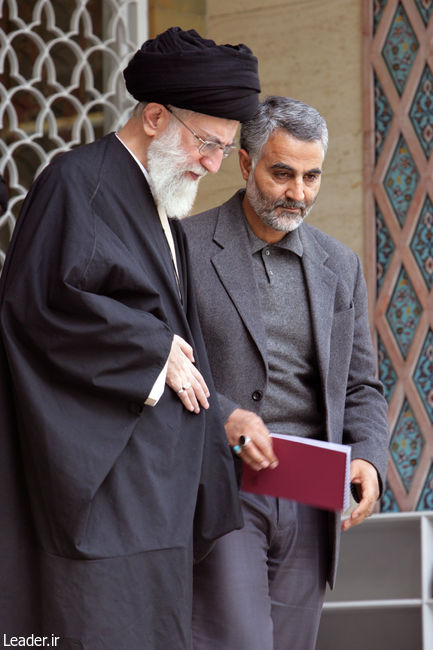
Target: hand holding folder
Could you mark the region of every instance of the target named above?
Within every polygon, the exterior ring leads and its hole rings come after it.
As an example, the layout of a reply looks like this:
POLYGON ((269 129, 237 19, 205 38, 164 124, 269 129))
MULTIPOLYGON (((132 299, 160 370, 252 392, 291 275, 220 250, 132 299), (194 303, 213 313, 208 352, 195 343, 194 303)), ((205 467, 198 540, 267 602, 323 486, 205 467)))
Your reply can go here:
POLYGON ((349 505, 350 481, 350 446, 288 435, 272 433, 274 451, 279 460, 277 469, 267 469, 256 471, 244 463, 241 489, 248 492, 290 499, 306 504, 332 511, 344 511, 349 505))

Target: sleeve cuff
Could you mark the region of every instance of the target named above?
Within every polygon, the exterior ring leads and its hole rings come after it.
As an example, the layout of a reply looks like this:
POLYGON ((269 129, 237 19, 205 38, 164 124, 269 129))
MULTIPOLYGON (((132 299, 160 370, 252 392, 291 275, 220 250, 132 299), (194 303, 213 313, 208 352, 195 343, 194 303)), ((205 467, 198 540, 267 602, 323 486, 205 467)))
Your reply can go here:
POLYGON ((152 407, 156 405, 163 393, 165 388, 165 384, 168 364, 168 358, 166 363, 158 376, 144 404, 152 407))

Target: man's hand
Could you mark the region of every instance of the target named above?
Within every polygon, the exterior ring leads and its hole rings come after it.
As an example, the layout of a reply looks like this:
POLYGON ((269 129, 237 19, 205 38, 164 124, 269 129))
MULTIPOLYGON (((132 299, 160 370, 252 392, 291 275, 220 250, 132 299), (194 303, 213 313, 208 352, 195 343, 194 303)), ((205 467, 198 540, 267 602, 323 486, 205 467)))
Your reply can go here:
POLYGON ((250 465, 253 469, 258 470, 269 467, 274 468, 278 465, 278 461, 273 451, 272 442, 269 432, 262 419, 257 415, 250 411, 239 408, 233 411, 226 422, 225 427, 227 438, 231 448, 239 444, 239 438, 243 436, 251 439, 242 449, 240 456, 244 462, 250 465))
POLYGON ((209 407, 208 398, 210 394, 207 386, 201 374, 194 365, 193 349, 187 342, 178 335, 174 336, 168 360, 166 379, 167 385, 175 391, 187 410, 192 412, 199 413, 200 409, 199 404, 206 409, 209 407))
POLYGON ((345 531, 352 527, 361 523, 372 513, 375 505, 379 497, 379 485, 377 471, 373 465, 367 461, 360 459, 356 459, 351 462, 351 482, 356 486, 361 497, 361 501, 354 509, 348 518, 343 521, 341 530, 345 531))

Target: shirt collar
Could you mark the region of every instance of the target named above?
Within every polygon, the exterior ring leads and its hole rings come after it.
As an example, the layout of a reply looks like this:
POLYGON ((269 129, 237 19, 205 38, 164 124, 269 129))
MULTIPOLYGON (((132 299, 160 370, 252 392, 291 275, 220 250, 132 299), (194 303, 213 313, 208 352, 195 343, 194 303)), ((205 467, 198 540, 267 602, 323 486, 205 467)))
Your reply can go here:
POLYGON ((292 231, 287 233, 282 240, 274 244, 269 244, 258 237, 253 231, 245 216, 244 219, 250 242, 252 254, 260 251, 268 247, 280 248, 292 252, 300 257, 303 257, 303 247, 299 233, 299 227, 292 231))

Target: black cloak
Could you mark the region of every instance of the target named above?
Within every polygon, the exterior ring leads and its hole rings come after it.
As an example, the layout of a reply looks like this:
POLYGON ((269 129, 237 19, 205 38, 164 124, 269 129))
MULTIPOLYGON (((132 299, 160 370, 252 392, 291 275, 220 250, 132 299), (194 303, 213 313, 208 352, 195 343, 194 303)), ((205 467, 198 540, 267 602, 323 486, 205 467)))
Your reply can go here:
POLYGON ((178 256, 183 305, 179 299, 169 252, 150 191, 140 168, 113 134, 58 157, 37 179, 26 200, 16 226, 1 280, 1 445, 0 628, 1 635, 59 635, 62 639, 55 647, 94 650, 188 649, 190 640, 185 638, 185 622, 190 614, 191 539, 194 521, 194 549, 197 557, 205 552, 211 540, 241 525, 233 463, 218 410, 190 284, 186 244, 179 222, 171 222, 178 256), (211 390, 210 408, 195 415, 186 411, 175 393, 167 387, 155 408, 142 405, 168 357, 174 332, 193 345, 196 363, 211 390))

